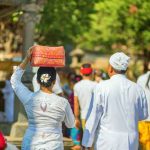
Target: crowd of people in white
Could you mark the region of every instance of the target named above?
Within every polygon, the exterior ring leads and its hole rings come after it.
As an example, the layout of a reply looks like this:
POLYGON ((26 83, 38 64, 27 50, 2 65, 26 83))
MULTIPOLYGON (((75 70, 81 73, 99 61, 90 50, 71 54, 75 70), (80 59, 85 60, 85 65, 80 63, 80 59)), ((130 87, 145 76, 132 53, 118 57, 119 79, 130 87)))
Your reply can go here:
MULTIPOLYGON (((63 144, 62 123, 64 122, 68 128, 74 128, 78 129, 82 128, 83 134, 82 136, 81 147, 79 143, 76 148, 85 150, 86 149, 94 148, 94 150, 138 150, 139 146, 139 139, 138 122, 142 120, 146 121, 150 123, 150 115, 149 117, 150 109, 150 72, 139 78, 137 84, 128 79, 126 75, 130 59, 127 55, 122 52, 118 52, 112 55, 109 60, 108 74, 110 79, 106 80, 102 80, 98 83, 91 80, 91 77, 93 70, 90 64, 82 64, 80 71, 83 79, 74 84, 73 89, 74 110, 73 111, 67 99, 63 97, 63 91, 61 87, 59 75, 54 67, 40 67, 34 77, 32 82, 34 88, 34 92, 30 91, 21 81, 22 76, 29 62, 32 52, 29 48, 27 55, 14 72, 11 78, 11 84, 15 93, 24 106, 27 114, 29 125, 24 136, 22 144, 22 150, 63 150, 64 148, 63 144)), ((7 92, 5 88, 3 92, 7 92)))

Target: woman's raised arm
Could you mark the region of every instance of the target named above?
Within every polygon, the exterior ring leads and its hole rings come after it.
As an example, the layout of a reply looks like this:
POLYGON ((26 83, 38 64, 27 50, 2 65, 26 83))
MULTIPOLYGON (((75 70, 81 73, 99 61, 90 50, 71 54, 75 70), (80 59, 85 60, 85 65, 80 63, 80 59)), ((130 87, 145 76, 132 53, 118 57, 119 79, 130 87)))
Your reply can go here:
POLYGON ((14 91, 18 97, 20 101, 24 104, 26 104, 31 97, 33 93, 33 92, 30 91, 21 81, 22 76, 29 61, 31 56, 31 50, 30 48, 27 52, 27 54, 23 61, 21 63, 14 72, 12 76, 11 77, 11 84, 14 91))

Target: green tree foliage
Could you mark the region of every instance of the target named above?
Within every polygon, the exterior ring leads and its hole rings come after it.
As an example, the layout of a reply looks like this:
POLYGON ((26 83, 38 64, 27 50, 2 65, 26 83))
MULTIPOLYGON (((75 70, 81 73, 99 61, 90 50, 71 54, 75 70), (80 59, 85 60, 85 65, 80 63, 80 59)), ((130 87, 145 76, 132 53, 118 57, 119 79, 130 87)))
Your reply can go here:
POLYGON ((53 44, 57 45, 64 44, 75 44, 77 36, 82 34, 86 31, 87 31, 90 26, 90 21, 91 19, 89 15, 90 14, 94 13, 95 10, 93 9, 95 4, 96 0, 85 0, 87 1, 81 0, 48 0, 46 4, 42 13, 42 18, 40 23, 38 26, 38 31, 40 34, 40 41, 44 44, 53 44))
POLYGON ((44 8, 42 18, 38 28, 41 37, 40 41, 44 44, 52 44, 56 45, 63 44, 71 44, 75 46, 77 45, 86 50, 96 50, 100 52, 109 53, 119 49, 133 54, 137 54, 145 58, 145 70, 146 70, 150 55, 150 1, 148 0, 85 0, 59 0, 51 1, 53 0, 48 0, 44 8))
POLYGON ((87 32, 85 32, 83 36, 78 39, 80 42, 82 38, 83 39, 82 43, 80 43, 82 47, 86 47, 92 49, 99 46, 103 49, 108 50, 108 47, 110 50, 114 48, 115 49, 122 45, 123 46, 127 49, 134 52, 139 52, 144 50, 148 51, 150 47, 150 15, 150 1, 148 0, 125 0, 121 1, 117 0, 105 0, 103 1, 99 1, 99 2, 95 4, 95 8, 96 14, 91 15, 92 20, 91 23, 92 28, 87 32), (119 46, 114 46, 117 45, 119 46))

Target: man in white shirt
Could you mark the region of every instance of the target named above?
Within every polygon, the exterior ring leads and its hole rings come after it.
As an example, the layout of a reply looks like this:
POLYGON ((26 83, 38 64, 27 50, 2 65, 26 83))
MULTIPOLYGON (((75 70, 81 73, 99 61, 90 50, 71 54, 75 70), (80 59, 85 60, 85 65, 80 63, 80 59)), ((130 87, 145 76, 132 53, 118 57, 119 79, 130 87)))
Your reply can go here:
POLYGON ((93 81, 91 81, 91 79, 92 71, 93 71, 90 64, 83 64, 80 70, 80 72, 82 76, 83 79, 77 83, 75 84, 74 89, 74 112, 76 120, 76 127, 79 128, 80 126, 80 125, 82 122, 82 127, 84 130, 85 124, 85 123, 87 115, 91 100, 92 95, 94 88, 95 87, 97 83, 93 81), (81 117, 81 122, 80 124, 80 119, 81 117))
POLYGON ((94 91, 94 102, 93 106, 92 111, 86 123, 86 126, 84 132, 82 143, 83 149, 91 147, 94 142, 94 150, 138 150, 138 121, 148 118, 148 113, 147 102, 145 94, 142 88, 135 83, 131 81, 126 78, 125 74, 127 70, 130 58, 126 55, 120 51, 120 53, 116 53, 111 56, 109 61, 110 65, 109 64, 108 72, 110 79, 102 82, 98 84, 94 91))
POLYGON ((140 136, 139 138, 140 142, 140 146, 142 150, 149 150, 150 148, 150 71, 146 71, 148 72, 142 75, 138 78, 137 83, 144 89, 146 96, 148 104, 148 109, 149 115, 147 119, 143 121, 139 122, 139 130, 140 136))

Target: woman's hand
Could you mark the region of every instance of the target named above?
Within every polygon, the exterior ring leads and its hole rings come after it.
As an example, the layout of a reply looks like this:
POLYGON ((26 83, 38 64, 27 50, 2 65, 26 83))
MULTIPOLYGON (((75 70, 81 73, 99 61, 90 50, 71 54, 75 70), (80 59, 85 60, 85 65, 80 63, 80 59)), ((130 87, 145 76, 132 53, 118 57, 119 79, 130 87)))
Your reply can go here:
POLYGON ((19 64, 20 68, 22 68, 24 71, 26 67, 31 58, 32 52, 32 47, 30 47, 27 51, 27 53, 24 59, 20 65, 19 64))
POLYGON ((30 61, 32 54, 32 47, 30 47, 27 51, 26 57, 28 60, 29 61, 30 61))

